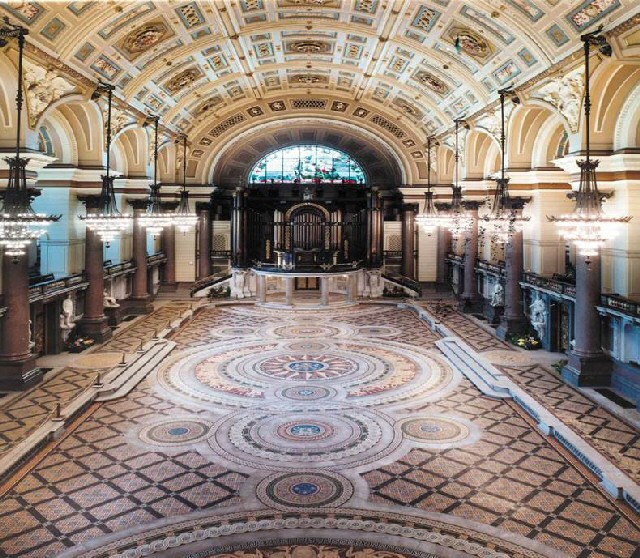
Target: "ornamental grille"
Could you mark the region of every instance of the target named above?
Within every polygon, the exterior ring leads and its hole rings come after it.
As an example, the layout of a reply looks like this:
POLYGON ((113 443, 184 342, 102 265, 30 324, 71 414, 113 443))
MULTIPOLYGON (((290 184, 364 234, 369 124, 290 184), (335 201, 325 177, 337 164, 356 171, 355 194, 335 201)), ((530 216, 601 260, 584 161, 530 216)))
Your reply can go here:
POLYGON ((325 109, 327 104, 327 100, 321 99, 294 99, 290 102, 293 109, 325 109))
POLYGON ((373 122, 386 130, 396 137, 401 138, 405 136, 405 132, 397 126, 391 122, 379 115, 374 115, 371 120, 373 122))
POLYGON ((219 136, 232 127, 246 120, 245 115, 239 113, 223 121, 209 132, 210 136, 217 137, 219 136))

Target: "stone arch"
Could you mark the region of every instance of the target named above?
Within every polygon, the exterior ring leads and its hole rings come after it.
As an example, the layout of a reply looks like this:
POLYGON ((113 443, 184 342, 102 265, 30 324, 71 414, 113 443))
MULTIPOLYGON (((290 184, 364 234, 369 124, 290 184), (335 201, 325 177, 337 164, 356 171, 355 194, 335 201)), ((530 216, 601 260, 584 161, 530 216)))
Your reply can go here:
POLYGON ((533 153, 537 146, 537 139, 544 125, 554 112, 545 106, 533 102, 515 107, 508 124, 507 133, 507 151, 506 156, 509 169, 530 169, 533 165, 533 153))
POLYGON ((614 139, 614 150, 618 150, 640 146, 640 78, 635 86, 630 92, 623 105, 617 120, 614 139))
POLYGON ((44 127, 50 137, 54 155, 58 164, 78 165, 78 151, 77 142, 72 129, 68 121, 57 111, 53 111, 48 114, 46 118, 40 120, 36 128, 39 134, 44 127))
POLYGON ((390 144, 364 128, 357 128, 352 124, 324 119, 304 117, 291 118, 285 120, 273 121, 247 129, 237 135, 234 139, 219 147, 202 162, 205 172, 200 182, 213 183, 220 186, 233 187, 237 186, 239 177, 243 179, 259 159, 269 152, 279 148, 301 143, 315 143, 340 150, 352 157, 365 169, 372 184, 377 184, 383 187, 398 186, 406 182, 406 178, 414 175, 409 168, 409 161, 390 144))
MULTIPOLYGON (((591 79, 591 97, 592 105, 591 128, 591 147, 596 150, 612 150, 614 145, 616 126, 625 103, 637 86, 640 79, 640 65, 623 63, 611 60, 607 60, 595 69, 591 79)), ((581 114, 581 129, 585 130, 584 114, 581 114)), ((585 134, 582 133, 582 145, 585 146, 585 134)))
POLYGON ((468 134, 466 142, 466 162, 464 179, 483 178, 495 171, 500 166, 499 158, 500 154, 499 145, 495 137, 484 130, 477 128, 473 128, 468 134))
POLYGON ((442 184, 445 183, 453 183, 455 170, 455 152, 450 146, 442 144, 438 149, 436 160, 438 183, 442 184))
POLYGON ((149 169, 149 138, 146 129, 135 126, 129 126, 118 133, 112 143, 112 150, 113 160, 117 170, 128 177, 147 177, 149 169))

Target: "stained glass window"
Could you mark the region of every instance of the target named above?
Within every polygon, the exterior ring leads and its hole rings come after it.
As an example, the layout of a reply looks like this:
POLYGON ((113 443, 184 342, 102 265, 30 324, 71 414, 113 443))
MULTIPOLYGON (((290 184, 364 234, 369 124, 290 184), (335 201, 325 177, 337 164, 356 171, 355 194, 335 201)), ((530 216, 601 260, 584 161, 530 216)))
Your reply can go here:
POLYGON ((360 165, 345 153, 321 145, 299 145, 281 149, 267 155, 256 164, 250 173, 249 180, 253 183, 314 183, 325 182, 355 184, 365 183, 365 175, 360 165))

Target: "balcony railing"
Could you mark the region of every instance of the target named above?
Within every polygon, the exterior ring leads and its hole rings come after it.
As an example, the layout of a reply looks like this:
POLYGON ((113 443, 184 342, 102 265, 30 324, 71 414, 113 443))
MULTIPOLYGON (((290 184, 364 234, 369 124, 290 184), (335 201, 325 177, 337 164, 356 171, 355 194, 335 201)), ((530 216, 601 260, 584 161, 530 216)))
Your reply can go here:
POLYGON ((529 272, 524 272, 522 284, 527 285, 551 292, 563 296, 570 298, 575 299, 576 289, 574 284, 543 276, 529 272))
POLYGON ((604 310, 611 310, 619 314, 622 314, 640 322, 640 302, 634 301, 615 294, 603 294, 601 297, 601 305, 604 310))
POLYGON ((485 260, 478 260, 476 267, 476 271, 480 273, 497 276, 504 276, 506 273, 506 271, 504 263, 492 263, 485 260))
POLYGON ((76 290, 86 289, 88 285, 82 273, 58 279, 49 280, 29 286, 29 299, 30 303, 40 300, 47 301, 76 290))

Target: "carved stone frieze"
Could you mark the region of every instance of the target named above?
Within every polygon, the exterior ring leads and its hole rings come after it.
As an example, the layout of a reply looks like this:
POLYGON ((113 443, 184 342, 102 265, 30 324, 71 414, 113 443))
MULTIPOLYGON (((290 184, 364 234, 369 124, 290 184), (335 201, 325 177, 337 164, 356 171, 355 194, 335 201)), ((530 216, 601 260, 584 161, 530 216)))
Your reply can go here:
POLYGON ((576 133, 579 129, 582 100, 584 92, 584 68, 580 67, 561 78, 553 78, 544 82, 531 93, 531 98, 539 99, 553 106, 566 120, 569 126, 571 133, 576 133))
POLYGON ((32 63, 27 60, 25 64, 24 81, 29 120, 30 127, 35 127, 40 117, 50 105, 64 96, 78 91, 77 87, 72 83, 60 76, 57 71, 39 66, 32 63))

